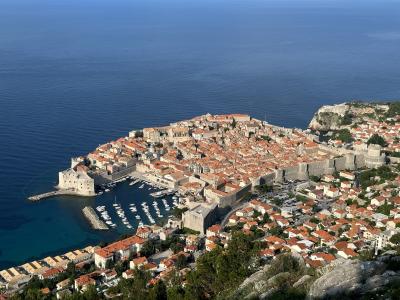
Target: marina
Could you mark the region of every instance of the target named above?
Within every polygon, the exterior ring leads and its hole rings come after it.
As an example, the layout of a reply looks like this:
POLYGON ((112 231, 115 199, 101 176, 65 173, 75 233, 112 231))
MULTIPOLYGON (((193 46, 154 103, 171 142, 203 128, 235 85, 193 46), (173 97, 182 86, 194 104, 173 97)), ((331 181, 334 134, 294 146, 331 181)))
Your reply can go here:
POLYGON ((125 215, 125 211, 121 208, 120 204, 116 203, 114 203, 113 206, 117 214, 121 220, 124 225, 129 229, 132 229, 132 225, 129 222, 126 216, 125 215))
POLYGON ((113 228, 117 227, 116 226, 116 224, 112 222, 111 217, 109 215, 107 209, 106 211, 106 206, 102 205, 104 206, 97 206, 96 209, 101 215, 106 224, 113 228))
POLYGON ((97 193, 95 203, 92 209, 91 215, 96 213, 97 219, 105 225, 111 232, 126 233, 131 232, 140 226, 156 224, 160 220, 168 216, 171 212, 172 208, 178 205, 178 196, 173 196, 174 191, 164 189, 160 191, 150 192, 161 188, 153 185, 149 182, 127 177, 126 179, 104 185, 100 189, 97 193), (163 198, 158 197, 154 197, 154 193, 161 193, 157 195, 163 195, 163 198))

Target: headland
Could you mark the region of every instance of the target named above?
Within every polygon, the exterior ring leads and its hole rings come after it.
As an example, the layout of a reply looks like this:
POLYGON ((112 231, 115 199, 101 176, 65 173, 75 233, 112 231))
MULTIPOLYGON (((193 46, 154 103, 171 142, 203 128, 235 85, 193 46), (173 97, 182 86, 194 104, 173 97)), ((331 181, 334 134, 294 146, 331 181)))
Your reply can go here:
MULTIPOLYGON (((143 180, 166 189, 160 194, 177 191, 183 200, 180 204, 190 210, 183 217, 184 226, 203 233, 208 224, 204 223, 207 215, 213 216, 213 211, 228 209, 236 204, 258 186, 268 185, 288 181, 303 181, 313 177, 345 170, 353 170, 366 167, 379 167, 385 163, 385 156, 381 146, 355 142, 354 147, 338 147, 334 144, 320 141, 320 136, 310 129, 286 128, 273 125, 245 114, 212 115, 207 114, 187 120, 180 121, 161 127, 154 127, 130 131, 129 135, 99 146, 89 154, 71 159, 71 167, 59 173, 58 193, 64 193, 90 197, 112 188, 113 183, 129 178, 143 180), (201 210, 200 217, 196 215, 201 210)), ((326 112, 318 112, 309 127, 319 121, 326 112)), ((346 111, 341 103, 334 110, 346 111)), ((216 217, 210 217, 209 224, 214 221, 216 217)), ((370 112, 363 109, 359 112, 370 112)))

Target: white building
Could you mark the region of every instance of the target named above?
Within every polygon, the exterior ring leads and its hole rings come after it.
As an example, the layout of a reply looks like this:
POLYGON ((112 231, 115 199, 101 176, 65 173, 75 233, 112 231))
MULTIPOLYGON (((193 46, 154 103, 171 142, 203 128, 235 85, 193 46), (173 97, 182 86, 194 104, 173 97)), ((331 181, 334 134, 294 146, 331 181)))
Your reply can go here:
POLYGON ((385 248, 386 246, 391 245, 390 241, 389 241, 391 237, 395 234, 400 233, 400 229, 398 228, 397 228, 393 230, 386 230, 380 233, 377 237, 375 241, 375 249, 376 253, 377 251, 385 248))

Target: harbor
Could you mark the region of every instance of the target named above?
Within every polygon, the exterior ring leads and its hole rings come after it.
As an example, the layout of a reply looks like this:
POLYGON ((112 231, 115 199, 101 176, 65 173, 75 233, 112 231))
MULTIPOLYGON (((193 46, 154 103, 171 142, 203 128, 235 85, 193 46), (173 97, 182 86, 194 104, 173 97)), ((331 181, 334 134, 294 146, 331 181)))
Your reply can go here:
MULTIPOLYGON (((91 197, 85 197, 81 199, 95 199, 96 205, 87 205, 82 209, 82 213, 89 222, 91 227, 95 230, 105 231, 130 232, 141 226, 148 224, 156 224, 168 216, 173 208, 179 205, 178 197, 174 195, 178 192, 173 189, 169 189, 148 179, 145 175, 138 172, 133 173, 108 183, 99 186, 95 195, 91 197), (141 195, 134 197, 120 197, 120 188, 126 190, 123 194, 130 194, 141 195)), ((60 196, 68 195, 82 197, 71 189, 58 189, 53 191, 28 197, 29 201, 36 202, 45 199, 60 196)))
POLYGON ((127 177, 114 182, 106 184, 100 187, 95 198, 95 202, 90 204, 91 210, 104 225, 108 227, 110 233, 117 233, 121 234, 135 231, 139 227, 144 225, 161 224, 165 218, 167 218, 175 207, 179 205, 179 198, 174 195, 176 191, 157 186, 150 182, 133 177, 127 177))

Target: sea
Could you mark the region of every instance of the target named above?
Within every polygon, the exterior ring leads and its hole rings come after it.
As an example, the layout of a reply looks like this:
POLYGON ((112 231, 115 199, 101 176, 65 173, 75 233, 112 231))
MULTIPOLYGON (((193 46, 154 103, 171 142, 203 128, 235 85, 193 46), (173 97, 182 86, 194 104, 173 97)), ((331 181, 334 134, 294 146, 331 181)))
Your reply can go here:
POLYGON ((110 241, 124 234, 135 232, 121 225, 109 232, 98 232, 91 229, 81 212, 82 207, 104 205, 112 215, 113 202, 120 202, 132 224, 133 216, 127 208, 129 204, 150 201, 150 190, 122 183, 108 193, 93 198, 58 197, 35 203, 27 202, 27 196, 51 190, 57 183, 57 172, 70 166, 70 157, 86 154, 100 144, 127 135, 130 130, 146 127, 163 125, 202 114, 245 113, 278 125, 305 128, 319 106, 353 100, 387 101, 400 98, 400 2, 379 0, 95 0, 0 0, 0 269, 105 241, 110 241))

